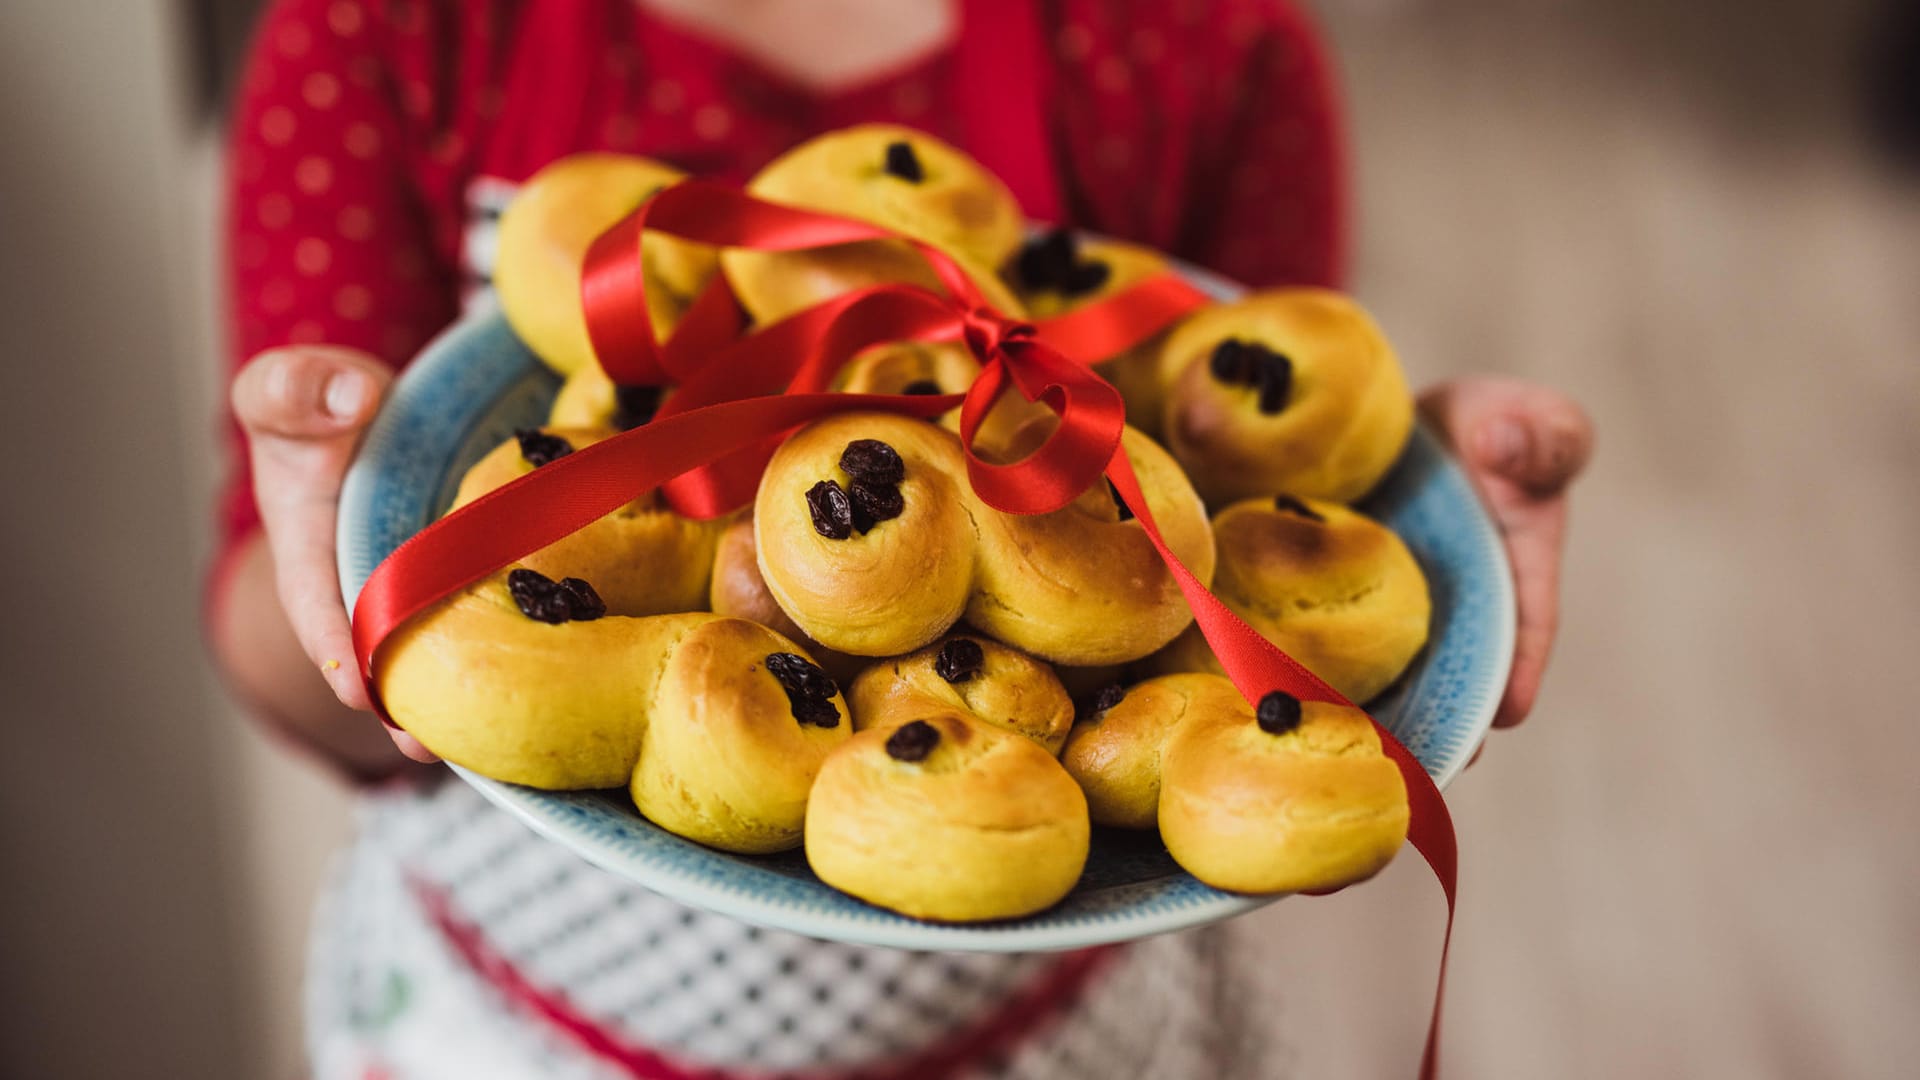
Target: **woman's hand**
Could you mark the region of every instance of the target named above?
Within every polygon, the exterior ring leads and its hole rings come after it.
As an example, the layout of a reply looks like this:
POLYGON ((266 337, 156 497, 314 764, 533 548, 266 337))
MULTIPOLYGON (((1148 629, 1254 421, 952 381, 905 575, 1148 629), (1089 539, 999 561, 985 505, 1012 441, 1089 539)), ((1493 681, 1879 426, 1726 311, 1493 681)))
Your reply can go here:
MULTIPOLYGON (((255 494, 263 523, 275 595, 298 646, 341 704, 354 711, 371 707, 357 668, 347 614, 337 583, 335 532, 340 489, 359 438, 376 413, 390 381, 388 368, 370 355, 339 347, 303 346, 271 350, 243 366, 231 389, 232 411, 249 436, 255 494)), ((317 729, 323 717, 338 720, 338 708, 302 708, 303 702, 286 700, 302 692, 305 681, 298 672, 275 673, 295 651, 271 643, 276 627, 261 627, 251 634, 233 635, 224 653, 250 653, 229 662, 248 691, 271 702, 282 715, 302 717, 300 727, 323 744, 336 748, 350 736, 317 729)), ((435 760, 416 740, 394 729, 392 740, 407 756, 423 762, 435 760)), ((263 606, 266 598, 247 595, 247 573, 240 573, 228 606, 263 606)), ((265 579, 265 566, 254 576, 265 579)))
POLYGON ((1544 386, 1509 379, 1475 378, 1443 383, 1422 393, 1419 406, 1431 424, 1451 443, 1503 535, 1514 576, 1518 609, 1518 631, 1511 677, 1493 723, 1497 727, 1511 727, 1525 720, 1537 697, 1556 631, 1561 554, 1568 513, 1567 490, 1589 460, 1594 431, 1586 412, 1569 398, 1544 386))

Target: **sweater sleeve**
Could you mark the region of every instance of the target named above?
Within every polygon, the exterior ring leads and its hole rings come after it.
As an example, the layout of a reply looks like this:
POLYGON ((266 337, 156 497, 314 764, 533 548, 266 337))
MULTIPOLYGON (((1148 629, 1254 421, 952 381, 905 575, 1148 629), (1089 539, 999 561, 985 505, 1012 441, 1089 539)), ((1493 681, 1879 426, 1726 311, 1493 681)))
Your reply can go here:
MULTIPOLYGON (((327 343, 359 348, 398 366, 455 315, 457 276, 433 243, 433 224, 417 193, 409 162, 417 161, 391 54, 394 40, 374 5, 356 0, 278 0, 258 26, 231 123, 225 229, 231 374, 262 350, 295 343, 327 343)), ((258 526, 243 434, 227 419, 228 482, 222 500, 222 556, 215 577, 236 545, 258 526)))
POLYGON ((1344 140, 1334 74, 1319 32, 1292 4, 1270 0, 1241 0, 1224 4, 1235 102, 1196 153, 1197 175, 1212 179, 1177 253, 1250 285, 1305 284, 1339 287, 1345 279, 1349 214, 1344 140))

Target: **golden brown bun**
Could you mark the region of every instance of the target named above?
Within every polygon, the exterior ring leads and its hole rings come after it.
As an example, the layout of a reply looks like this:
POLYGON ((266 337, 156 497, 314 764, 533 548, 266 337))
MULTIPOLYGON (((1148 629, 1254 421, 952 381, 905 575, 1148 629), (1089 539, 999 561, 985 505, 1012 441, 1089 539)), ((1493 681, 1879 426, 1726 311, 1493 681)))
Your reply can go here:
MULTIPOLYGON (((583 153, 559 159, 540 170, 523 185, 500 219, 494 281, 504 315, 522 341, 554 370, 566 376, 597 365, 586 328, 580 294, 581 268, 587 250, 598 236, 655 192, 684 178, 681 172, 648 159, 608 153, 583 153)), ((668 332, 717 269, 712 248, 649 232, 642 244, 649 312, 659 333, 668 332)))
MULTIPOLYGON (((1168 268, 1167 260, 1156 250, 1124 242, 1097 238, 1080 239, 1058 230, 1030 240, 1007 266, 1004 275, 1015 287, 1032 320, 1051 319, 1108 298, 1168 268), (1063 259, 1075 268, 1062 280, 1063 259), (1092 277, 1073 281, 1091 270, 1092 277)), ((1157 438, 1160 430, 1163 395, 1158 371, 1160 354, 1166 335, 1162 332, 1115 356, 1083 357, 1123 395, 1128 423, 1157 438)))
MULTIPOLYGON (((579 577, 592 583, 613 614, 635 616, 703 610, 708 603, 708 581, 716 542, 724 522, 687 519, 664 505, 657 492, 649 492, 596 522, 526 557, 519 564, 552 578, 579 577)), ((455 509, 533 470, 518 439, 510 439, 479 460, 462 479, 453 503, 455 509)), ((573 449, 587 447, 612 435, 605 429, 542 429, 540 434, 560 439, 573 449)))
MULTIPOLYGON (((979 515, 978 571, 965 619, 979 630, 1057 664, 1087 666, 1125 663, 1153 652, 1189 626, 1193 618, 1173 576, 1137 522, 1123 517, 1106 481, 1100 480, 1065 508, 1047 515, 1010 515, 987 509, 979 515)), ((1206 511, 1182 470, 1157 443, 1129 427, 1121 438, 1149 506, 1167 543, 1204 585, 1213 579, 1215 551, 1206 511)), ((1050 420, 1024 427, 1012 445, 1019 451, 1049 427, 1050 420)))
MULTIPOLYGON (((841 392, 895 394, 917 391, 942 394, 965 393, 981 371, 979 363, 963 344, 955 342, 899 342, 873 347, 852 358, 842 369, 836 386, 841 392)), ((1044 405, 1027 401, 1016 392, 1007 392, 995 402, 982 424, 978 442, 985 447, 1007 442, 1013 432, 1029 420, 1051 414, 1044 405)), ((938 424, 958 434, 960 428, 960 410, 957 406, 939 417, 938 424)))
MULTIPOLYGON (((1360 513, 1324 500, 1280 500, 1261 498, 1236 503, 1216 514, 1213 524, 1218 556, 1213 593, 1263 636, 1354 701, 1367 702, 1393 683, 1426 643, 1431 609, 1427 583, 1417 561, 1394 532, 1360 513)), ((1148 663, 1156 671, 1223 671, 1195 626, 1148 663)))
POLYGON ((497 779, 547 789, 604 788, 632 784, 640 812, 680 835, 734 851, 770 851, 798 844, 806 792, 822 759, 852 732, 843 698, 832 693, 833 726, 825 726, 823 712, 808 710, 808 722, 767 666, 770 654, 799 654, 793 643, 754 623, 702 613, 641 617, 608 616, 554 624, 530 618, 515 602, 502 571, 457 594, 401 627, 378 658, 375 681, 394 721, 444 759, 497 779))
POLYGON ((1163 840, 1177 863, 1208 885, 1237 892, 1270 893, 1333 888, 1367 878, 1389 862, 1405 839, 1409 817, 1406 790, 1397 766, 1383 754, 1377 733, 1364 713, 1353 708, 1310 702, 1300 706, 1298 727, 1279 735, 1268 733, 1243 701, 1239 711, 1195 713, 1177 727, 1164 746, 1158 819, 1163 840))
POLYGON ((1188 717, 1208 713, 1251 716, 1245 701, 1231 683, 1219 676, 1187 674, 1148 679, 1125 690, 1123 697, 1075 723, 1061 755, 1062 764, 1086 794, 1092 819, 1097 824, 1138 829, 1156 826, 1161 788, 1161 755, 1166 740, 1188 717))
POLYGON ((776 603, 761 577, 756 554, 751 510, 734 517, 721 533, 715 552, 709 599, 712 612, 758 623, 805 647, 807 653, 837 680, 847 682, 870 664, 869 658, 853 656, 826 648, 808 637, 776 603))
POLYGON ((1345 295, 1320 289, 1290 288, 1258 292, 1241 300, 1201 311, 1176 327, 1161 353, 1160 377, 1165 388, 1162 431, 1167 446, 1187 470, 1208 505, 1277 492, 1350 503, 1374 487, 1397 458, 1413 426, 1413 401, 1394 351, 1368 314, 1345 295), (1261 389, 1215 375, 1214 353, 1226 341, 1256 346, 1284 357, 1292 373, 1285 395, 1271 404, 1279 411, 1262 412, 1261 389))
MULTIPOLYGON (((962 616, 984 634, 1052 662, 1085 665, 1121 663, 1144 656, 1172 640, 1191 620, 1184 598, 1136 521, 1122 521, 1104 480, 1059 512, 1043 515, 1009 515, 985 506, 970 491, 959 445, 951 433, 922 421, 884 413, 849 413, 821 420, 795 434, 775 454, 761 482, 755 512, 757 551, 763 578, 777 602, 810 637, 832 648, 858 655, 891 657, 933 642, 962 616), (826 480, 847 489, 852 479, 838 466, 844 448, 866 438, 891 445, 905 463, 901 515, 839 540, 821 535, 814 526, 806 493, 826 480)), ((1148 500, 1169 543, 1203 582, 1212 579, 1214 545, 1203 508, 1177 466, 1150 440, 1130 430, 1124 437, 1148 500)))
POLYGON ((958 711, 986 724, 1030 738, 1057 757, 1074 720, 1074 704, 1048 665, 982 635, 956 634, 906 656, 870 665, 851 682, 846 692, 856 730, 896 727, 927 714, 958 711))
POLYGON ((823 881, 864 900, 919 918, 963 922, 1016 917, 1051 907, 1073 887, 1085 865, 1090 835, 1085 799, 1057 761, 1033 741, 978 724, 955 712, 927 716, 900 727, 871 728, 856 735, 823 764, 808 802, 805 837, 808 862, 823 881), (918 760, 900 760, 888 752, 889 742, 924 730, 930 729, 935 740, 918 760))
POLYGON ((845 700, 834 693, 832 726, 798 719, 788 692, 769 670, 767 656, 782 653, 799 655, 794 645, 770 630, 745 620, 720 618, 701 624, 677 643, 661 676, 630 788, 636 806, 646 818, 678 835, 727 851, 767 854, 799 845, 811 786, 826 757, 851 737, 845 700))
MULTIPOLYGON (((1006 185, 962 152, 921 131, 874 123, 834 131, 804 142, 769 163, 747 184, 747 192, 768 201, 867 221, 931 244, 955 258, 993 305, 1010 315, 1020 315, 1019 303, 993 272, 1018 245, 1024 225, 1020 209, 1006 185), (908 143, 923 175, 915 182, 887 170, 890 145, 908 143)), ((903 241, 872 241, 804 251, 773 253, 734 248, 722 253, 723 269, 738 298, 759 323, 766 324, 858 287, 883 282, 911 282, 938 289, 938 281, 922 257, 903 241)))

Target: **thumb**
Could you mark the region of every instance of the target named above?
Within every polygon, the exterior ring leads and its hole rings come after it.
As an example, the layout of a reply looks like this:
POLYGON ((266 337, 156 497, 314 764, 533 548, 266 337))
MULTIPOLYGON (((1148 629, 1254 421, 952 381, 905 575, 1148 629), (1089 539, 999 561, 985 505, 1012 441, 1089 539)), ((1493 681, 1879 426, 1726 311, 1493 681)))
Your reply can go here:
POLYGON ((1582 471, 1592 453, 1593 425, 1580 405, 1559 392, 1537 384, 1505 379, 1473 378, 1444 384, 1425 395, 1421 404, 1463 456, 1482 472, 1507 480, 1529 495, 1540 497, 1557 495, 1582 471))
POLYGON ((231 384, 230 399, 234 415, 249 435, 302 440, 326 439, 357 432, 371 420, 391 378, 390 370, 379 360, 366 353, 340 346, 292 346, 263 352, 243 366, 231 384))

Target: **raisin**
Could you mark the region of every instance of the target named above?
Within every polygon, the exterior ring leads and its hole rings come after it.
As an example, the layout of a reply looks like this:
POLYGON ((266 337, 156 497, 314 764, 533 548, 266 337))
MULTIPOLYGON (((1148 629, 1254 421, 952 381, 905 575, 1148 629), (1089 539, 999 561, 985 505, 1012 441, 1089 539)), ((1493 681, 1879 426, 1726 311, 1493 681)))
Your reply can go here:
POLYGON ((611 420, 615 427, 624 432, 644 425, 653 419, 661 405, 662 388, 655 386, 617 386, 615 390, 616 409, 611 420))
POLYGON ((887 443, 874 439, 859 439, 848 443, 839 460, 839 467, 856 481, 862 481, 873 484, 897 484, 904 480, 905 465, 899 454, 887 443))
POLYGON ((938 396, 944 392, 936 381, 931 379, 917 379, 905 385, 900 392, 905 395, 920 396, 938 396))
POLYGON ((1120 703, 1126 696, 1126 689, 1118 683, 1112 683, 1101 688, 1089 698, 1081 701, 1077 717, 1084 720, 1098 717, 1120 703))
POLYGON ((1111 480, 1107 480, 1110 497, 1116 508, 1118 515, 1118 520, 1122 522, 1133 520, 1136 515, 1124 500, 1111 480))
POLYGON ((1216 380, 1226 385, 1246 386, 1258 390, 1257 406, 1263 414, 1274 415, 1284 410, 1290 397, 1292 378, 1292 363, 1290 358, 1261 344, 1225 339, 1216 346, 1209 360, 1209 371, 1216 380))
POLYGON ((904 499, 896 484, 875 484, 862 480, 854 480, 849 489, 852 524, 864 535, 878 523, 899 517, 904 512, 904 499))
POLYGON ((792 714, 799 724, 830 728, 837 727, 841 715, 831 699, 839 691, 833 680, 825 671, 798 654, 782 652, 766 655, 764 662, 767 669, 781 685, 789 700, 792 714))
POLYGON ((1283 354, 1261 349, 1262 359, 1257 378, 1259 393, 1258 407, 1260 412, 1267 415, 1274 415, 1284 410, 1290 397, 1292 377, 1292 364, 1289 358, 1283 354))
POLYGON ((1097 261, 1078 262, 1070 267, 1060 282, 1060 291, 1069 298, 1080 297, 1097 291, 1110 280, 1111 272, 1108 263, 1097 261))
POLYGON ((923 720, 914 720, 898 728, 890 734, 885 743, 885 750, 889 757, 902 762, 918 762, 924 760, 937 746, 940 740, 940 732, 935 726, 923 720))
POLYGON ((536 468, 547 464, 573 452, 573 446, 563 438, 543 432, 536 428, 516 429, 514 436, 518 442, 523 459, 536 468))
POLYGON ((1035 240, 1028 241, 1022 248, 1017 258, 1015 268, 1022 285, 1030 290, 1037 291, 1058 287, 1064 279, 1070 275, 1077 258, 1073 234, 1067 230, 1056 229, 1035 240))
POLYGON ((983 649, 976 641, 964 638, 957 638, 948 641, 941 646, 933 664, 936 674, 949 683, 959 683, 969 681, 982 670, 985 661, 983 649))
POLYGON ((579 578, 569 577, 557 582, 532 569, 516 568, 508 574, 508 591, 525 617, 555 625, 571 621, 590 621, 606 615, 606 605, 589 583, 579 578))
POLYGON ((1215 379, 1223 384, 1236 385, 1245 382, 1250 372, 1251 360, 1246 345, 1235 339, 1228 339, 1220 342, 1215 348, 1210 359, 1210 372, 1215 379))
POLYGON ((1268 734, 1280 735, 1292 731, 1300 725, 1302 716, 1302 705, 1298 698, 1277 690, 1264 695, 1259 701, 1256 712, 1257 725, 1268 734))
POLYGON ((885 152, 885 171, 889 174, 912 183, 920 183, 924 178, 923 168, 910 143, 903 140, 893 142, 888 145, 885 152))
POLYGON ((1325 518, 1299 500, 1289 495, 1281 494, 1274 497, 1274 505, 1277 510, 1288 513, 1319 523, 1325 523, 1325 518))
POLYGON ((852 505, 846 492, 834 480, 824 480, 815 484, 805 495, 814 528, 818 534, 829 539, 843 540, 851 537, 853 525, 852 505))

